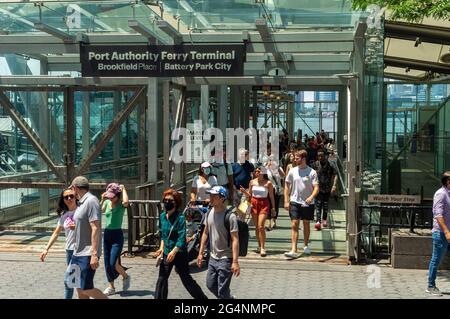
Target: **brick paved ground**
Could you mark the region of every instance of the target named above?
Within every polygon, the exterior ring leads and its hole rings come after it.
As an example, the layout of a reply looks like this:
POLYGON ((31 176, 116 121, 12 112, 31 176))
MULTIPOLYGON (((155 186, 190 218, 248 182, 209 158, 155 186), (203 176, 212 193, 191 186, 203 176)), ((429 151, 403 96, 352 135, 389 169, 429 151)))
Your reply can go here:
MULTIPOLYGON (((368 276, 374 273, 366 266, 352 266, 311 262, 278 260, 249 259, 241 261, 242 275, 238 278, 232 278, 232 292, 238 298, 263 299, 307 298, 311 299, 332 298, 344 298, 349 299, 360 298, 369 299, 392 298, 433 298, 425 293, 427 270, 403 270, 393 269, 387 265, 380 266, 380 288, 368 288, 368 276)), ((0 288, 0 299, 13 298, 63 298, 63 273, 65 269, 64 255, 59 253, 49 254, 45 263, 40 262, 37 253, 16 253, 0 252, 0 274, 2 281, 0 288)), ((130 267, 129 272, 132 277, 130 292, 117 294, 111 298, 153 298, 154 290, 157 277, 157 270, 154 266, 154 258, 133 257, 123 259, 123 264, 130 267)), ((169 281, 169 298, 191 298, 182 285, 177 274, 173 272, 169 281)), ((434 298, 450 298, 449 272, 439 272, 437 283, 439 288, 446 293, 443 297, 432 297, 434 298)), ((106 282, 103 265, 95 276, 95 285, 103 290, 106 286, 106 282)), ((206 271, 198 271, 196 267, 192 267, 193 276, 206 292, 205 281, 206 271)), ((376 286, 376 280, 369 281, 376 286)), ((116 287, 121 288, 120 280, 116 287)), ((207 295, 212 297, 208 290, 207 295)))

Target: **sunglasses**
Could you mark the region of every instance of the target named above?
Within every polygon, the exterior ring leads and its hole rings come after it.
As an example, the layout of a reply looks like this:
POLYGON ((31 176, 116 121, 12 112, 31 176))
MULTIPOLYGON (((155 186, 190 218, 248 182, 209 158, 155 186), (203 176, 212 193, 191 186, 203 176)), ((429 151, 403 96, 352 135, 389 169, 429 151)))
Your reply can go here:
POLYGON ((62 197, 66 200, 73 199, 75 198, 75 195, 71 194, 70 195, 66 195, 62 197))

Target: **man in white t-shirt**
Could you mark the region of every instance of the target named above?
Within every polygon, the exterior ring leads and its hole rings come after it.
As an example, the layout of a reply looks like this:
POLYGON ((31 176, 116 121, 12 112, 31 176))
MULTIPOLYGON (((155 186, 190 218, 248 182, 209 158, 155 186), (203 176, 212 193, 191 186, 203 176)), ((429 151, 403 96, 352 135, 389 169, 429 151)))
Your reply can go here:
POLYGON ((284 206, 289 212, 291 220, 291 251, 284 254, 288 258, 298 258, 297 248, 299 220, 303 219, 304 245, 304 254, 312 254, 308 245, 310 233, 310 221, 314 219, 315 198, 319 192, 319 184, 316 171, 306 164, 308 153, 304 150, 300 150, 294 154, 294 160, 297 166, 291 169, 285 179, 284 200, 284 206))

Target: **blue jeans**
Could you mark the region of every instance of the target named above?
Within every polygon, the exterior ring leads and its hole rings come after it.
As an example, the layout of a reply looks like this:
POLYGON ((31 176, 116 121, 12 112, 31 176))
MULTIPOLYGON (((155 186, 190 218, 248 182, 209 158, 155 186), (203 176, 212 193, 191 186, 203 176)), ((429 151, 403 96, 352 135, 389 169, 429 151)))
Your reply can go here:
MULTIPOLYGON (((64 299, 72 299, 74 291, 74 289, 73 288, 69 288, 65 282, 64 284, 65 286, 64 299)), ((73 252, 73 250, 66 250, 66 259, 67 265, 69 265, 72 258, 73 252)))
POLYGON ((450 247, 448 242, 443 232, 433 232, 432 235, 433 244, 432 255, 429 266, 428 283, 429 288, 435 287, 435 280, 437 275, 437 271, 441 262, 443 257, 450 247))
POLYGON ((217 260, 211 257, 210 256, 208 267, 207 277, 206 281, 208 289, 219 299, 232 299, 230 292, 230 286, 232 275, 231 269, 232 259, 230 258, 217 260))
POLYGON ((119 275, 115 267, 116 263, 120 257, 122 251, 124 240, 122 229, 112 230, 106 229, 104 232, 104 239, 103 243, 104 247, 104 264, 108 282, 113 282, 119 275))

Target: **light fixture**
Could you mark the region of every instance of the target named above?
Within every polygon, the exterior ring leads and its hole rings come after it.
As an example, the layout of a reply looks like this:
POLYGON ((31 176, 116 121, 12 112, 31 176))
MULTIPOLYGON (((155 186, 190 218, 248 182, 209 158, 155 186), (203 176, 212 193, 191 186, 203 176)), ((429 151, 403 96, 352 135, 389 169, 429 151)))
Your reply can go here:
POLYGON ((445 63, 450 64, 450 52, 444 54, 440 57, 440 61, 443 63, 445 63))
POLYGON ((269 92, 267 90, 263 92, 263 96, 265 97, 269 96, 269 92))
POLYGON ((421 41, 420 37, 416 37, 416 38, 415 42, 414 47, 418 47, 419 45, 420 43, 421 45, 421 41))

